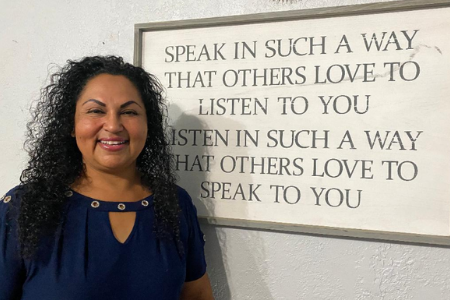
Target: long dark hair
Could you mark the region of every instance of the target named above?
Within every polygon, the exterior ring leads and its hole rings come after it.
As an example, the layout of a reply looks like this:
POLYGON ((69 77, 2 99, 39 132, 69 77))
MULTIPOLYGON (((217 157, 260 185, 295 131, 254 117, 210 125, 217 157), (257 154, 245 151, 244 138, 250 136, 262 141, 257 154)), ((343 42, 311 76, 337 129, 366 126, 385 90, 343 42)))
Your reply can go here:
POLYGON ((123 75, 133 83, 139 92, 144 103, 147 116, 148 134, 145 146, 137 160, 137 167, 142 177, 142 181, 154 194, 155 230, 159 238, 174 237, 179 243, 180 237, 178 214, 180 210, 177 199, 176 178, 172 156, 166 130, 166 114, 167 110, 162 94, 163 90, 156 78, 139 67, 124 62, 121 57, 111 56, 96 56, 84 58, 78 61, 69 61, 60 71, 52 75, 50 84, 42 90, 40 98, 32 112, 32 119, 27 125, 27 136, 25 148, 29 154, 28 166, 21 174, 21 201, 18 219, 20 248, 22 257, 27 258, 34 256, 43 237, 54 234, 63 219, 63 208, 67 198, 65 194, 73 183, 85 173, 81 154, 72 135, 76 103, 81 91, 89 80, 100 74, 123 75))

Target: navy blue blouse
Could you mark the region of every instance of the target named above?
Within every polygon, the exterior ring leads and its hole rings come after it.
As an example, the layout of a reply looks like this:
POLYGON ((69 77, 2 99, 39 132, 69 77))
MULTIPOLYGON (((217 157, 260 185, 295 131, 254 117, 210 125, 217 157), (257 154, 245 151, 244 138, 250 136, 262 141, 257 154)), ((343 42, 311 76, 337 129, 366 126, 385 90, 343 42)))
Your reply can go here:
POLYGON ((72 191, 67 192, 68 202, 63 230, 58 230, 56 237, 51 239, 40 250, 39 259, 23 260, 18 257, 17 226, 15 222, 7 217, 7 210, 16 209, 20 200, 15 195, 16 188, 7 193, 0 202, 0 300, 64 300, 115 299, 150 300, 179 299, 183 282, 195 280, 203 276, 207 270, 204 255, 204 239, 197 220, 196 211, 191 199, 184 189, 178 188, 179 201, 182 212, 180 219, 181 240, 184 247, 184 255, 180 255, 175 240, 161 240, 156 238, 153 229, 154 213, 151 196, 136 202, 109 202, 96 200, 72 191), (135 224, 130 235, 123 244, 116 239, 111 228, 108 212, 121 212, 132 211, 136 212, 135 224))

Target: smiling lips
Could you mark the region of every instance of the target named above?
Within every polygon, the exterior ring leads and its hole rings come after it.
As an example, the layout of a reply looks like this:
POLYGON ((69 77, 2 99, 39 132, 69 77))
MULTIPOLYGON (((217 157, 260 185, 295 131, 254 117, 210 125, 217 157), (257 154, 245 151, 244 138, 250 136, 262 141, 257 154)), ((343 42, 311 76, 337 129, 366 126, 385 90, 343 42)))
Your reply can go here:
POLYGON ((102 149, 109 151, 119 151, 126 147, 129 143, 129 140, 127 140, 120 138, 112 138, 108 139, 102 139, 98 140, 98 143, 102 149))

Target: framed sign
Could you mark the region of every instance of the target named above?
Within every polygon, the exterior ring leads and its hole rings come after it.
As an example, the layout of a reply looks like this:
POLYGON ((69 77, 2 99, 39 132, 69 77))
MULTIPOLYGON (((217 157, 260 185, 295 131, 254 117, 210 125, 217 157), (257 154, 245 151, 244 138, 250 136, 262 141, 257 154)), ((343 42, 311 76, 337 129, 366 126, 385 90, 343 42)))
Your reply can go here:
POLYGON ((191 194, 200 216, 211 223, 224 225, 446 245, 450 244, 450 108, 450 0, 406 1, 195 20, 140 24, 135 25, 135 63, 158 77, 165 89, 169 105, 170 131, 180 183, 191 194))

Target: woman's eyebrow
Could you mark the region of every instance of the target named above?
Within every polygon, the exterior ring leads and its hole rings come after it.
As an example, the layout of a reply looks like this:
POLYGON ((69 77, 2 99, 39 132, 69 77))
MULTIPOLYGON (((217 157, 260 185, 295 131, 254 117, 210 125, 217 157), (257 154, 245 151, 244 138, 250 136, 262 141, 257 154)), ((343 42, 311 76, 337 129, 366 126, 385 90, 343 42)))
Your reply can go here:
POLYGON ((142 108, 138 103, 133 100, 129 100, 131 101, 128 101, 120 106, 120 108, 123 108, 128 106, 132 104, 135 104, 142 108))
POLYGON ((106 105, 102 102, 98 100, 94 99, 90 99, 86 101, 81 105, 84 105, 89 102, 94 102, 99 105, 105 107, 106 105))
MULTIPOLYGON (((120 108, 124 108, 132 104, 135 104, 142 108, 143 107, 136 102, 137 101, 131 100, 130 100, 120 106, 120 108)), ((94 102, 99 105, 105 107, 106 107, 106 104, 98 100, 94 99, 90 99, 86 101, 81 105, 83 105, 89 102, 94 102)))

